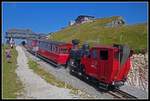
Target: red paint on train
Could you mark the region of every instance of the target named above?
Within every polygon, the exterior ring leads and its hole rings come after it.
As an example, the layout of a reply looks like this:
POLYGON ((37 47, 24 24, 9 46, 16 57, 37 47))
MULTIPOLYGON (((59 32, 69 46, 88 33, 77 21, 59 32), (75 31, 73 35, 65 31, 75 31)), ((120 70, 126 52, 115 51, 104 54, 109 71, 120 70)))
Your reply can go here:
POLYGON ((122 80, 126 78, 130 68, 130 58, 128 58, 126 62, 121 66, 119 63, 119 61, 116 57, 117 52, 119 51, 118 48, 109 46, 96 46, 98 47, 94 47, 90 49, 90 54, 94 54, 93 53, 96 55, 91 55, 90 58, 85 56, 84 55, 82 59, 81 60, 81 64, 84 65, 85 71, 86 74, 91 76, 92 77, 96 78, 96 79, 108 84, 112 84, 113 82, 117 82, 122 80))
MULTIPOLYGON (((130 69, 130 57, 131 56, 127 55, 126 59, 122 65, 121 66, 120 58, 118 58, 118 53, 119 55, 121 51, 120 48, 112 46, 96 46, 89 49, 89 56, 86 56, 84 55, 80 57, 80 61, 77 61, 73 58, 71 58, 71 51, 73 48, 74 47, 75 51, 77 47, 72 46, 74 45, 72 43, 68 43, 52 41, 43 39, 37 39, 39 40, 32 39, 28 39, 27 41, 27 45, 29 50, 34 50, 35 47, 38 47, 38 49, 36 52, 42 56, 58 64, 66 64, 71 60, 72 63, 75 63, 75 61, 77 65, 75 65, 72 67, 70 67, 78 72, 80 72, 89 76, 96 79, 102 83, 110 85, 117 85, 118 82, 123 82, 123 85, 127 77, 128 73, 130 69), (73 68, 74 67, 76 68, 73 68), (84 70, 84 73, 83 72, 84 70)), ((77 57, 79 56, 75 53, 75 54, 77 57)), ((119 84, 118 84, 119 86, 121 85, 119 84)))
POLYGON ((49 59, 58 64, 66 64, 67 61, 69 57, 69 52, 72 47, 72 44, 68 43, 60 42, 45 40, 39 39, 38 40, 32 39, 28 39, 27 44, 29 49, 32 50, 37 46, 38 48, 37 53, 44 57, 47 57, 45 58, 49 59))

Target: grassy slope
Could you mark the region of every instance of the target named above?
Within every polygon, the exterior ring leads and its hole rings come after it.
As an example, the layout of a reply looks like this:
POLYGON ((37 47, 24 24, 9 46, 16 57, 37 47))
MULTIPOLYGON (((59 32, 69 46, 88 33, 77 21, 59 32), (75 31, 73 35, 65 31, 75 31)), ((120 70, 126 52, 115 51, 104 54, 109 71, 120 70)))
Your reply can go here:
POLYGON ((147 48, 147 33, 148 35, 147 28, 147 24, 139 24, 127 26, 123 26, 119 28, 116 28, 104 27, 105 24, 111 21, 117 17, 112 17, 108 18, 104 18, 95 20, 97 21, 86 23, 84 24, 71 26, 57 32, 50 37, 49 38, 49 39, 61 41, 71 42, 71 40, 76 38, 79 39, 80 39, 82 45, 83 42, 87 42, 91 45, 94 45, 96 42, 93 41, 97 41, 98 44, 109 44, 118 43, 125 44, 129 45, 130 48, 136 49, 140 49, 147 48))
POLYGON ((16 51, 14 46, 13 50, 11 50, 12 56, 14 58, 11 58, 11 62, 13 63, 7 63, 5 55, 5 50, 6 46, 4 46, 2 47, 3 51, 2 53, 3 57, 2 65, 3 71, 3 76, 2 81, 3 79, 2 83, 3 82, 2 88, 3 92, 2 97, 6 99, 7 98, 16 98, 17 94, 18 96, 17 92, 18 94, 22 89, 23 87, 21 81, 20 82, 18 78, 17 77, 17 73, 16 75, 15 71, 17 67, 16 62, 17 64, 17 51, 16 51))

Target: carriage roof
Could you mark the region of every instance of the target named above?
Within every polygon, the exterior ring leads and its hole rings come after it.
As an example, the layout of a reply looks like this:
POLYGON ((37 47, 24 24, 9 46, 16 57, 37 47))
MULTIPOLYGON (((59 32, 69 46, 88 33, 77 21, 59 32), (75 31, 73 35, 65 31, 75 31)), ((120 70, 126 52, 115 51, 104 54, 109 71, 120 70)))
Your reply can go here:
POLYGON ((35 40, 36 42, 36 40, 41 42, 45 42, 51 44, 60 45, 64 45, 69 44, 71 43, 61 42, 56 41, 45 39, 38 39, 30 38, 27 40, 35 40))

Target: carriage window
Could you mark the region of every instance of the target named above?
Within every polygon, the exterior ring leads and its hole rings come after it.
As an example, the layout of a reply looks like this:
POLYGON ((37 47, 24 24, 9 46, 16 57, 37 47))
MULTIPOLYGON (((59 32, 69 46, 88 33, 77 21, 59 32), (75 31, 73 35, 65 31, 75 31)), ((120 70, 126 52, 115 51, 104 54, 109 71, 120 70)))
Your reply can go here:
POLYGON ((45 41, 44 44, 44 49, 47 50, 47 45, 45 41))
POLYGON ((103 60, 107 60, 108 58, 108 50, 101 50, 100 53, 100 59, 103 60))
POLYGON ((53 45, 53 51, 54 53, 58 50, 55 49, 57 49, 55 45, 53 45))
POLYGON ((53 52, 57 51, 56 50, 56 46, 54 46, 54 48, 53 52))
POLYGON ((48 42, 48 51, 50 51, 50 44, 48 42))
POLYGON ((66 48, 62 48, 61 51, 61 53, 67 53, 67 49, 66 48))
POLYGON ((53 48, 55 48, 53 44, 52 47, 52 51, 56 50, 53 48))
POLYGON ((60 53, 60 49, 61 48, 57 47, 57 53, 60 53))
POLYGON ((40 49, 41 48, 42 48, 43 43, 41 41, 39 44, 40 49))
POLYGON ((55 50, 55 52, 58 52, 58 47, 56 47, 55 50))
POLYGON ((94 49, 91 54, 92 58, 96 59, 97 57, 97 51, 98 50, 94 49))
POLYGON ((52 44, 50 44, 50 51, 52 51, 52 44))
POLYGON ((47 43, 45 41, 45 46, 44 47, 46 51, 47 49, 47 43))

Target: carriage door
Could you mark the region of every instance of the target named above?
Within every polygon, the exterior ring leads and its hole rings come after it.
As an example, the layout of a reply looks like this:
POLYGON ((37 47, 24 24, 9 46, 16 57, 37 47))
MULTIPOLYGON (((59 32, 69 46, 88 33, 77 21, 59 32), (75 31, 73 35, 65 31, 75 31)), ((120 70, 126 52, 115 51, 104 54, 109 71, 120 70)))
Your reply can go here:
POLYGON ((108 65, 109 67, 108 57, 109 59, 108 54, 108 49, 100 49, 99 52, 99 61, 98 66, 99 64, 98 68, 99 67, 98 69, 99 73, 98 72, 99 78, 100 79, 105 81, 106 78, 107 80, 107 75, 109 70, 108 65))
POLYGON ((98 63, 98 49, 93 49, 91 52, 91 57, 89 63, 90 61, 90 69, 89 67, 90 72, 89 70, 91 76, 96 77, 97 77, 97 73, 98 63))

